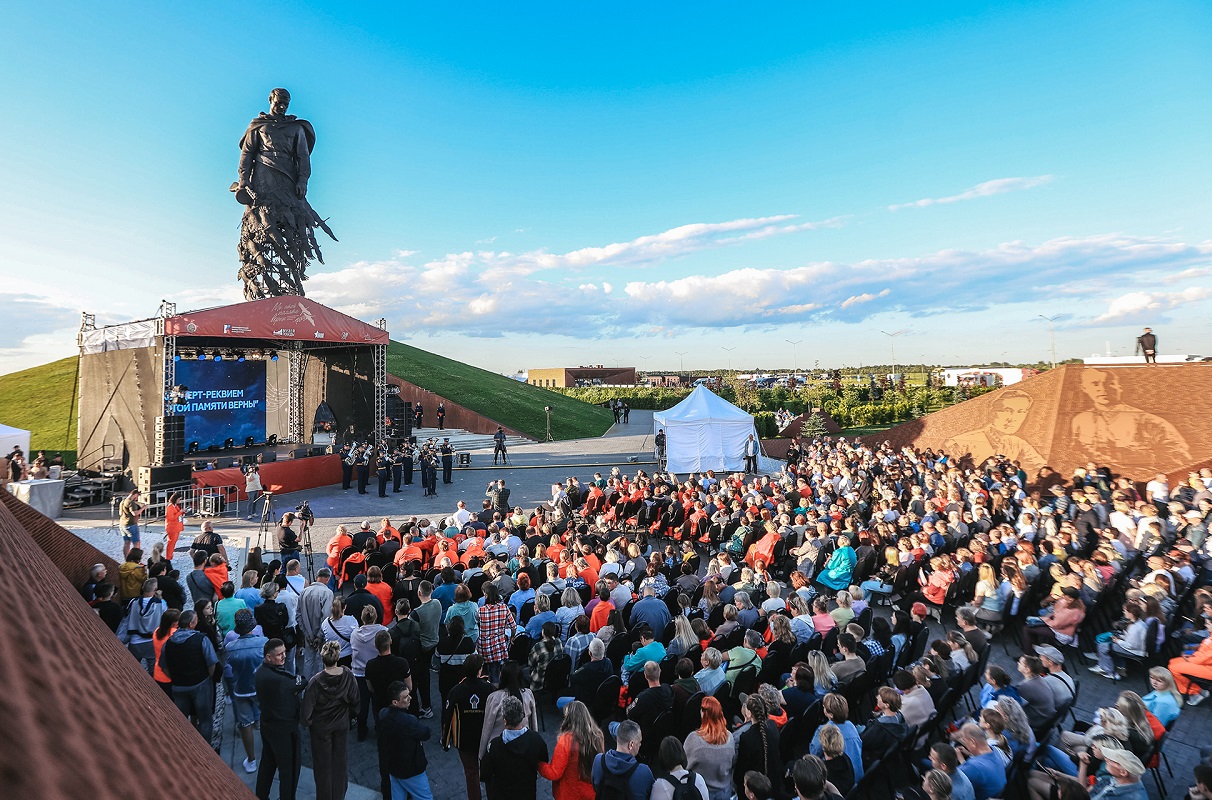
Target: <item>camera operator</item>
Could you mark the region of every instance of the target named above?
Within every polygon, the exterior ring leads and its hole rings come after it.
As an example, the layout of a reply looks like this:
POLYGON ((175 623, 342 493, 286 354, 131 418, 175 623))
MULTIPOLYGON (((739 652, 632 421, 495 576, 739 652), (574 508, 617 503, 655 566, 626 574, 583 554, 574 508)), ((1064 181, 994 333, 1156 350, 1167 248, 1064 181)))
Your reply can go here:
POLYGON ((277 532, 277 538, 278 548, 281 552, 282 562, 286 563, 291 558, 299 559, 301 551, 299 538, 292 526, 296 518, 294 512, 286 512, 283 516, 277 532))
POLYGON ((263 491, 263 487, 259 475, 259 468, 255 465, 249 465, 245 470, 245 479, 246 485, 245 489, 248 500, 250 512, 248 519, 253 519, 256 514, 255 504, 257 500, 261 495, 263 491))

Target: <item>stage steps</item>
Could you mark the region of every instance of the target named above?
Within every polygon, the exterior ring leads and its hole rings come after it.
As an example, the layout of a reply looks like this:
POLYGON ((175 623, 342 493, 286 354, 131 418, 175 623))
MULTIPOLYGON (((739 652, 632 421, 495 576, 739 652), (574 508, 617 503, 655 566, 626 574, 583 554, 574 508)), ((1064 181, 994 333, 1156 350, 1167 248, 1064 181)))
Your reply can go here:
MULTIPOLYGON (((413 435, 417 437, 418 443, 422 443, 431 438, 435 438, 439 441, 448 436, 451 444, 457 452, 466 452, 473 450, 486 449, 491 450, 494 446, 494 440, 492 434, 477 434, 465 430, 448 428, 440 431, 437 427, 413 428, 413 435)), ((529 443, 531 440, 518 436, 506 436, 506 447, 510 449, 517 445, 529 443)))

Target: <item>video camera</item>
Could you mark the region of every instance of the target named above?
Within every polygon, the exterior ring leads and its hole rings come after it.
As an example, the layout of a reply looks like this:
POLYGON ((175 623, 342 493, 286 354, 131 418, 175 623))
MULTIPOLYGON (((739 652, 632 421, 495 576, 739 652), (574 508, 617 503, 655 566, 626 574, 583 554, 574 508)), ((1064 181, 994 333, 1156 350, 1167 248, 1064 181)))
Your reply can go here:
POLYGON ((314 523, 314 514, 310 508, 308 501, 305 500, 295 507, 298 518, 309 525, 314 523))

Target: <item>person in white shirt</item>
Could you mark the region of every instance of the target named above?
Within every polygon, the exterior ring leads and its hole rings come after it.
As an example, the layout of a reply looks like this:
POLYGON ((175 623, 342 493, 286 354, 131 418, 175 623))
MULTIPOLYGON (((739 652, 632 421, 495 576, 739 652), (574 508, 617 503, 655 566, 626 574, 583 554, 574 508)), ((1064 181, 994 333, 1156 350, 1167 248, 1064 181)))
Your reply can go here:
POLYGON ((1159 508, 1169 503, 1170 495, 1168 484, 1164 474, 1158 473, 1155 478, 1147 483, 1145 493, 1147 500, 1159 508))
POLYGON ((461 500, 458 502, 456 512, 452 515, 458 527, 461 529, 470 521, 472 515, 466 508, 465 502, 461 500))

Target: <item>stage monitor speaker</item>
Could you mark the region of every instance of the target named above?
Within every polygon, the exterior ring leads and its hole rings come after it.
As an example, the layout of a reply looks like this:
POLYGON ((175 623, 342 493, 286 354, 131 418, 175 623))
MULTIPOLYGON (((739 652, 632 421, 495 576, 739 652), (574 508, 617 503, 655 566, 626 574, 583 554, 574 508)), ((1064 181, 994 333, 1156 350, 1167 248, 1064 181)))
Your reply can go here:
POLYGON ((396 435, 400 437, 408 438, 412 437, 414 416, 413 409, 413 405, 410 400, 402 402, 401 424, 396 435))
POLYGON ((183 486, 188 486, 192 481, 192 465, 187 463, 156 466, 143 466, 139 467, 137 479, 137 488, 143 493, 147 494, 163 488, 183 486))
POLYGON ((288 457, 291 459, 299 459, 308 457, 311 453, 310 449, 306 447, 301 448, 295 448, 291 450, 288 457))
POLYGON ((220 495, 205 495, 200 498, 199 516, 216 516, 223 513, 226 503, 224 497, 220 495))
POLYGON ((258 459, 256 455, 246 454, 240 456, 241 465, 244 467, 252 466, 258 463, 258 459))
POLYGON ((256 456, 257 463, 266 463, 275 462, 277 459, 277 453, 273 451, 265 451, 256 456))

